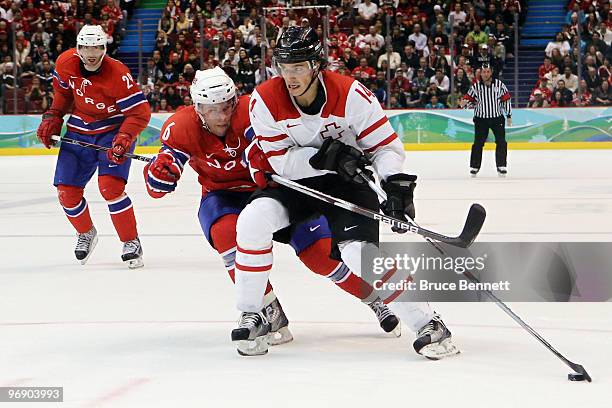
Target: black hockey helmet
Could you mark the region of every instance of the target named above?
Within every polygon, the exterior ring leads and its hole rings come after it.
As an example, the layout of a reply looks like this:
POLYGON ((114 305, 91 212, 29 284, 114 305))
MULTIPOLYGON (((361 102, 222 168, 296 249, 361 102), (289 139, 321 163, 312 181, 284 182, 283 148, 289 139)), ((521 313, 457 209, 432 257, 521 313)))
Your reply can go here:
POLYGON ((315 31, 309 27, 303 28, 299 26, 290 26, 281 35, 277 42, 277 44, 273 51, 273 56, 275 64, 284 63, 294 63, 307 61, 318 62, 323 62, 322 53, 322 44, 315 31))

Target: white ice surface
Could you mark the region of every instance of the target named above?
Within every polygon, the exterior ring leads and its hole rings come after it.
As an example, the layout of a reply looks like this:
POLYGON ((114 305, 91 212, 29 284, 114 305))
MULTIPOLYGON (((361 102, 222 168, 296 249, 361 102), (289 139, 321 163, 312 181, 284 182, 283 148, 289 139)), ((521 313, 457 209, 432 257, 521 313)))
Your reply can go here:
MULTIPOLYGON (((120 245, 94 180, 85 192, 100 236, 98 247, 84 268, 73 259, 74 233, 57 202, 52 180, 55 157, 32 157, 0 157, 0 386, 64 386, 65 402, 59 407, 228 407, 486 407, 610 407, 612 394, 612 303, 520 303, 511 306, 567 357, 586 366, 595 382, 571 383, 565 377, 571 371, 493 304, 436 304, 463 352, 459 357, 436 362, 422 360, 411 348, 413 335, 405 331, 399 340, 383 334, 367 307, 298 264, 290 248, 277 245, 272 281, 290 319, 295 342, 272 349, 266 357, 240 358, 228 338, 237 316, 232 285, 217 254, 205 242, 196 217, 200 193, 193 171, 187 171, 176 193, 159 201, 147 197, 142 179, 142 163, 134 161, 128 191, 136 209, 146 268, 130 272, 120 263, 120 245)), ((508 178, 498 179, 493 166, 493 152, 485 152, 484 166, 477 180, 467 177, 469 152, 410 152, 407 169, 419 174, 417 216, 423 226, 451 234, 458 232, 471 202, 483 203, 489 214, 479 239, 487 241, 612 241, 612 151, 510 151, 508 178)), ((397 236, 384 228, 382 240, 419 238, 397 236)), ((19 403, 17 407, 55 405, 19 403)))

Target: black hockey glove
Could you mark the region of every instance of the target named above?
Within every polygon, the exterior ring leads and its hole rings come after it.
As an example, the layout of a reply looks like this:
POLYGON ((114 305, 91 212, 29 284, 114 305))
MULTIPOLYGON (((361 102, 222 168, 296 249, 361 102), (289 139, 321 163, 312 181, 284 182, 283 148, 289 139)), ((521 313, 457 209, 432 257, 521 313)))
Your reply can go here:
MULTIPOLYGON (((402 220, 407 220, 406 214, 413 220, 415 216, 415 209, 413 201, 413 192, 416 186, 417 175, 398 173, 388 177, 386 181, 382 181, 381 184, 387 195, 387 200, 381 204, 381 208, 384 214, 402 220)), ((392 227, 393 232, 404 233, 408 231, 397 227, 392 227)))
POLYGON ((309 163, 314 169, 336 171, 344 180, 360 184, 368 183, 358 174, 357 169, 361 169, 364 175, 373 180, 373 172, 365 167, 372 164, 362 152, 355 148, 333 139, 326 139, 315 155, 310 158, 309 163))

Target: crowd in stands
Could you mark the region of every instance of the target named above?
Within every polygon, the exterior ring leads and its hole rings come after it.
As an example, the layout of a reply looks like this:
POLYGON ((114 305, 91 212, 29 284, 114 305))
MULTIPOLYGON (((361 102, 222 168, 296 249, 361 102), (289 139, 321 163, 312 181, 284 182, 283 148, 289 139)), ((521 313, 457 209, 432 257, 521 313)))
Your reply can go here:
POLYGON ((16 89, 17 90, 18 113, 42 113, 53 101, 52 77, 56 58, 64 51, 76 45, 76 34, 82 24, 101 24, 108 35, 108 54, 113 55, 116 51, 116 45, 120 39, 124 29, 126 16, 118 0, 72 0, 68 2, 47 0, 0 0, 0 97, 2 113, 15 113, 13 109, 16 89))
MULTIPOLYGON (((501 76, 505 60, 514 56, 514 20, 522 24, 526 13, 527 0, 378 0, 292 1, 293 5, 331 5, 330 13, 315 8, 287 9, 283 0, 169 0, 159 21, 154 51, 147 59, 140 81, 154 112, 172 112, 181 106, 190 104, 189 87, 196 70, 220 66, 233 78, 241 94, 251 92, 256 85, 276 74, 272 66, 272 51, 279 36, 290 25, 310 26, 318 33, 328 49, 327 68, 340 74, 354 77, 371 89, 383 105, 393 108, 436 108, 456 107, 460 98, 479 77, 480 67, 486 63, 492 67, 496 76, 501 76), (265 27, 261 26, 263 7, 278 7, 265 13, 265 27), (324 37, 324 19, 329 21, 329 33, 324 37)), ((47 0, 0 0, 0 96, 3 102, 3 112, 9 112, 14 88, 18 86, 28 112, 40 112, 50 105, 54 94, 51 87, 54 61, 61 52, 75 45, 76 34, 81 24, 102 24, 108 34, 108 53, 113 56, 135 2, 131 0, 73 0, 66 2, 47 0)), ((600 0, 569 0, 565 27, 546 48, 546 57, 539 71, 539 79, 530 97, 529 107, 606 105, 610 104, 612 20, 609 2, 600 0), (582 74, 579 78, 577 59, 582 55, 582 74)))
POLYGON ((188 88, 196 70, 220 65, 235 81, 240 93, 250 93, 256 85, 275 74, 272 65, 272 49, 281 33, 290 25, 311 26, 328 44, 328 69, 356 78, 371 89, 383 105, 393 108, 441 108, 457 106, 458 100, 479 77, 480 67, 486 62, 493 67, 495 75, 501 74, 505 60, 513 54, 515 14, 521 24, 526 12, 526 0, 482 0, 468 1, 446 0, 379 0, 293 1, 292 5, 331 5, 330 15, 321 9, 284 9, 285 2, 280 0, 214 1, 189 1, 169 0, 159 22, 155 48, 147 63, 146 71, 143 76, 144 90, 154 111, 168 112, 190 102, 188 88), (264 6, 280 8, 266 12, 265 27, 260 26, 264 6), (323 38, 325 18, 329 20, 329 33, 323 38), (262 61, 262 44, 269 44, 262 61), (451 75, 456 89, 450 89, 451 75), (387 33, 387 15, 391 29, 387 33), (388 95, 387 82, 391 85, 388 95))
POLYGON ((535 108, 547 107, 590 106, 609 106, 612 102, 612 68, 610 62, 612 58, 612 13, 609 0, 571 0, 568 5, 568 10, 564 27, 546 47, 544 61, 539 68, 539 79, 531 93, 528 106, 535 108), (579 73, 578 58, 582 59, 579 73))

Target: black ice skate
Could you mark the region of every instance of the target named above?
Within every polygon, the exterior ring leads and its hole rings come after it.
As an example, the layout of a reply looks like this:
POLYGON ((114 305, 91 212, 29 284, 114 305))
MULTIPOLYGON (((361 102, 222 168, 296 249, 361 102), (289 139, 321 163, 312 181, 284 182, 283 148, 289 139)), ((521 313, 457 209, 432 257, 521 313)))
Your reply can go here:
POLYGON ((429 359, 436 360, 449 356, 460 353, 460 350, 452 343, 451 333, 445 325, 439 315, 435 314, 431 321, 420 329, 417 334, 417 338, 413 344, 415 351, 429 359))
POLYGON ((240 317, 238 328, 232 330, 231 337, 233 342, 236 342, 238 353, 243 356, 251 356, 267 354, 269 345, 268 340, 270 333, 270 325, 263 313, 243 312, 240 317))
POLYGON ((264 307, 263 312, 270 325, 270 335, 268 339, 268 343, 273 346, 287 343, 293 340, 292 334, 288 328, 289 321, 285 314, 279 301, 276 299, 268 305, 264 307))
POLYGON ((133 269, 139 268, 144 266, 142 257, 143 253, 141 244, 138 237, 133 240, 127 241, 124 243, 123 250, 121 258, 128 266, 128 268, 133 269))
POLYGON ((476 177, 479 171, 479 169, 477 168, 471 168, 470 170, 470 174, 472 178, 476 177))
POLYGON ((77 236, 77 243, 75 249, 75 255, 82 265, 85 265, 94 249, 98 241, 97 231, 93 225, 90 230, 84 233, 79 233, 77 236))
POLYGON ((497 167, 498 176, 501 177, 505 177, 507 174, 507 168, 505 167, 497 167))
POLYGON ((385 332, 390 333, 397 337, 401 337, 401 325, 400 321, 397 317, 389 308, 380 298, 376 298, 373 302, 367 304, 375 313, 381 327, 385 332))

